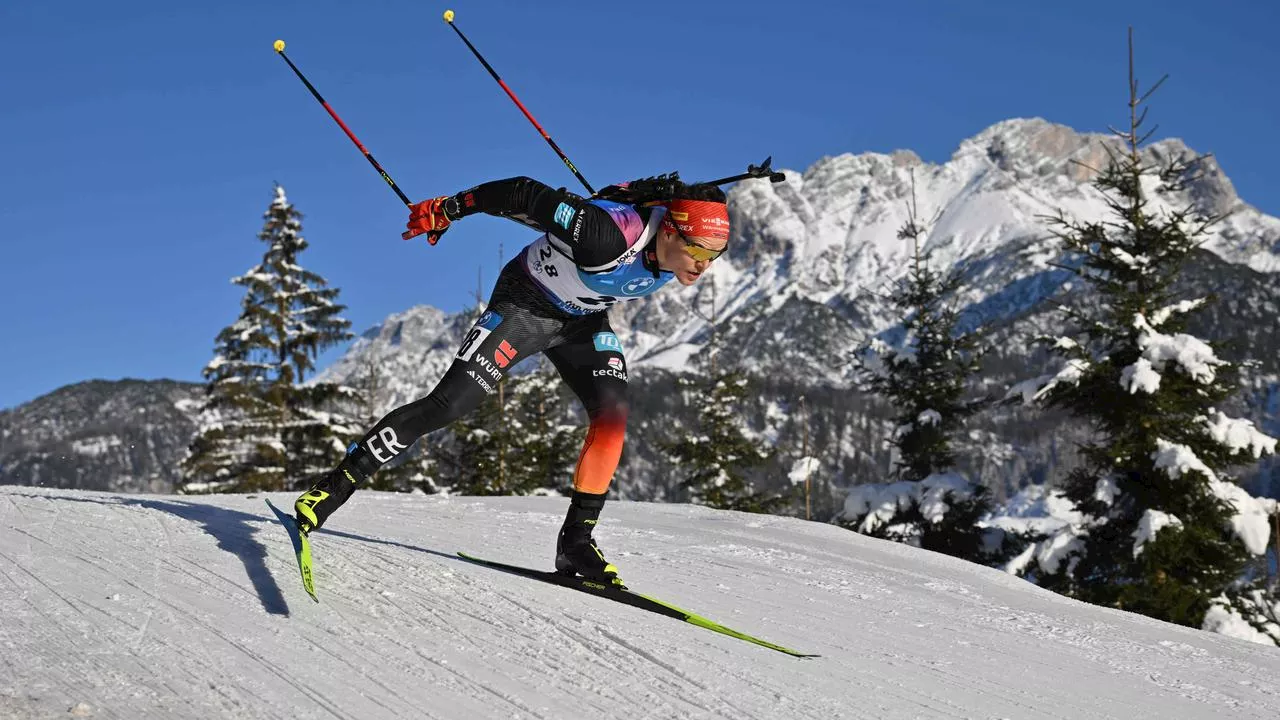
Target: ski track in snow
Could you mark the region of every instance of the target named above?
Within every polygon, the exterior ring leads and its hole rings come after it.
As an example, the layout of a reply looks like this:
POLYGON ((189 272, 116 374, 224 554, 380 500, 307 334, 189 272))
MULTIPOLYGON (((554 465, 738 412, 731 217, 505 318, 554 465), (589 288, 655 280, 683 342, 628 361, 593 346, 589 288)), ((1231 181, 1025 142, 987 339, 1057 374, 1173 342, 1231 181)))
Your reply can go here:
MULTIPOLYGON (((1024 719, 1280 717, 1280 650, 1071 601, 991 569, 815 523, 684 506, 614 502, 606 508, 597 536, 632 587, 744 632, 823 657, 801 660, 643 611, 453 558, 456 550, 531 567, 547 567, 566 500, 551 498, 448 498, 361 492, 312 537, 319 605, 302 591, 289 539, 259 496, 132 496, 0 486, 0 717, 62 718, 82 702, 94 718, 232 717, 237 718, 733 718, 1013 718, 1024 719)), ((289 508, 293 495, 274 494, 276 507, 289 508)))

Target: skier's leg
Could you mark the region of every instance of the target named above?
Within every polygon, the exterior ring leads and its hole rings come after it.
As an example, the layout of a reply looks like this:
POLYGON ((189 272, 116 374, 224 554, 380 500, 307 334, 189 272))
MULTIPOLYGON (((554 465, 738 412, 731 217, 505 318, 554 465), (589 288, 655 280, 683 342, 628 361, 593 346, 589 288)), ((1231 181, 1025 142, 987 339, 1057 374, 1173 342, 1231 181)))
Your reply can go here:
POLYGON ((365 483, 376 470, 409 448, 419 438, 445 426, 473 411, 519 361, 542 350, 561 327, 562 322, 532 315, 520 307, 502 303, 491 305, 466 335, 450 367, 438 384, 427 396, 392 410, 372 427, 361 440, 351 445, 342 461, 296 501, 295 510, 300 528, 307 532, 321 526, 330 514, 345 502, 356 488, 365 483))
POLYGON ((572 341, 545 351, 562 377, 582 402, 588 413, 590 424, 574 477, 574 490, 567 515, 558 537, 556 559, 556 569, 598 579, 616 581, 618 572, 616 567, 606 561, 592 537, 623 447, 628 410, 626 397, 627 373, 621 346, 608 324, 607 318, 602 313, 599 324, 574 337, 572 341))

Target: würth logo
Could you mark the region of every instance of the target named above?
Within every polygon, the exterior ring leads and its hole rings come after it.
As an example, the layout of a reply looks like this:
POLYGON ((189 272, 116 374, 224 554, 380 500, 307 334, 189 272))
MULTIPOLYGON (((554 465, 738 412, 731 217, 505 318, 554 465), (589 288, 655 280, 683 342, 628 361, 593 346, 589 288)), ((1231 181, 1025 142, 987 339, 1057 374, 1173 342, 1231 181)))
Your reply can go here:
POLYGON ((501 368, 506 368, 517 355, 517 350, 512 347, 507 341, 503 340, 498 348, 494 351, 494 361, 497 366, 501 368))

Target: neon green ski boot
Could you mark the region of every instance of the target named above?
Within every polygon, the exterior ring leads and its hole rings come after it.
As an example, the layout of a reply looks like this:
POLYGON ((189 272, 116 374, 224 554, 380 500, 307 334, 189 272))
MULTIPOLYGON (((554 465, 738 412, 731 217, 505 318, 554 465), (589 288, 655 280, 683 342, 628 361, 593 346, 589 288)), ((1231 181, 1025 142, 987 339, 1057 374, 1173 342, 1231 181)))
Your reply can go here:
POLYGON ((623 586, 617 567, 607 561, 591 536, 605 501, 605 495, 596 495, 575 491, 572 496, 568 514, 558 536, 555 562, 556 572, 567 575, 577 575, 596 581, 619 586, 623 586))
POLYGON ((322 526, 329 516, 349 498, 356 488, 365 483, 377 468, 377 464, 360 445, 353 443, 342 461, 295 501, 294 505, 296 521, 300 531, 305 534, 322 526))

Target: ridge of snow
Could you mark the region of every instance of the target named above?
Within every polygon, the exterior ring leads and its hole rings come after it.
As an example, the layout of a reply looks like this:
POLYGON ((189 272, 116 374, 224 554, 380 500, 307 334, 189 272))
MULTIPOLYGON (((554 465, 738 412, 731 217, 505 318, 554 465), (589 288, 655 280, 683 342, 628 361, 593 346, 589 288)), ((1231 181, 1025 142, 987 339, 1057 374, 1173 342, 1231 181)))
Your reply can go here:
MULTIPOLYGON (((80 714, 137 718, 430 717, 439 720, 526 717, 812 719, 866 715, 889 720, 948 717, 1266 719, 1280 715, 1280 696, 1271 691, 1280 663, 1276 649, 1070 600, 992 568, 802 520, 667 504, 611 502, 596 534, 633 587, 740 630, 823 657, 800 660, 665 617, 467 563, 452 554, 462 548, 501 561, 548 568, 567 499, 409 495, 361 491, 312 538, 319 605, 302 592, 289 538, 259 496, 131 496, 0 486, 0 565, 10 581, 0 585, 8 670, 0 679, 0 714, 39 718, 80 714)), ((289 507, 293 494, 269 496, 278 507, 289 507)))

